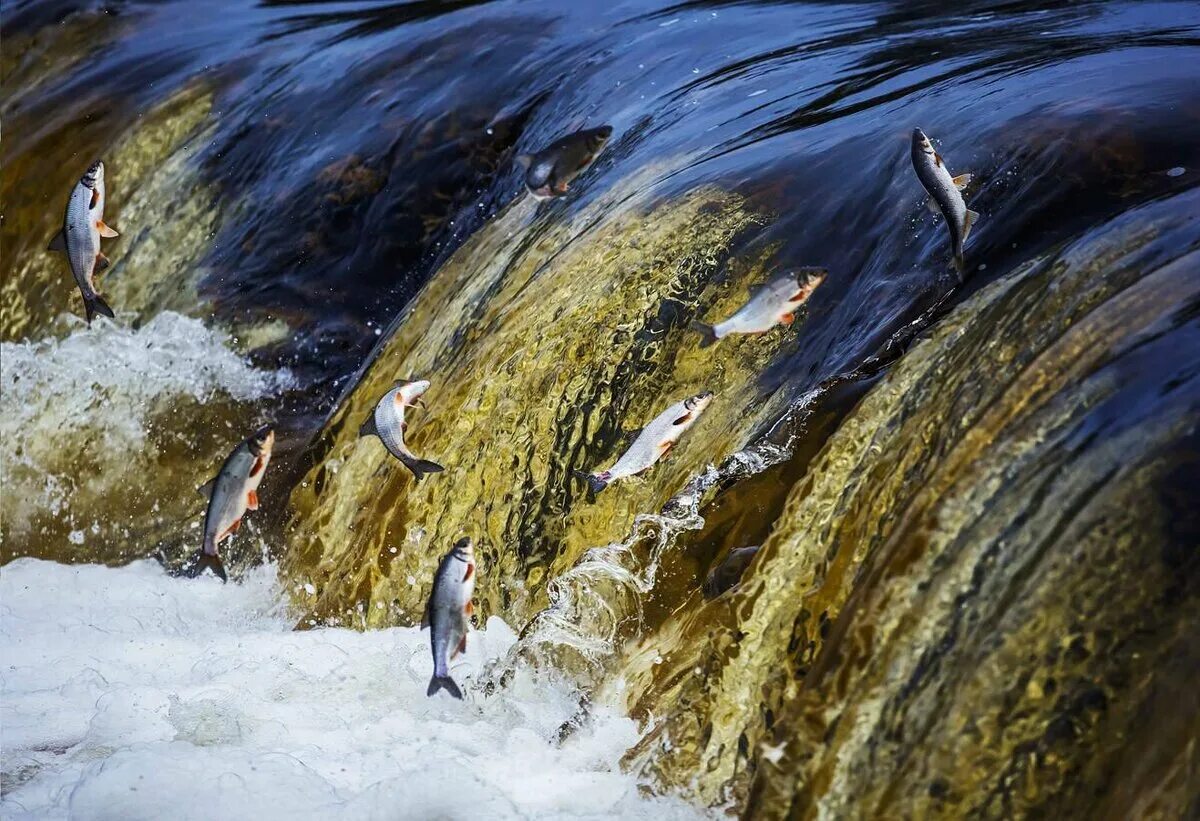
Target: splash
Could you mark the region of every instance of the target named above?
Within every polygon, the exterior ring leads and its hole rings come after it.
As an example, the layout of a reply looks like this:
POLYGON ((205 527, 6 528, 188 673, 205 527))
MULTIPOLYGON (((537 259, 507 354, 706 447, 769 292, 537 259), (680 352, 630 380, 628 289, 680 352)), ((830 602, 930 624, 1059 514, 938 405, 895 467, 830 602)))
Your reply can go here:
POLYGON ((200 505, 191 490, 250 425, 263 401, 295 386, 290 372, 260 370, 230 348, 231 338, 197 320, 166 311, 138 329, 103 320, 88 328, 72 318, 73 331, 61 339, 0 344, 4 389, 0 396, 0 461, 6 483, 2 501, 6 556, 21 555, 43 541, 74 545, 61 551, 65 558, 125 556, 126 540, 135 533, 154 538, 186 537, 179 527, 200 505), (187 419, 187 430, 179 430, 180 418, 187 419))
POLYGON ((470 684, 479 667, 505 652, 516 637, 498 617, 469 636, 468 651, 453 671, 466 685, 466 702, 424 696, 431 665, 427 633, 408 627, 359 633, 346 628, 291 632, 272 565, 259 566, 237 585, 169 579, 150 561, 115 569, 24 560, 7 565, 0 583, 0 649, 7 664, 1 717, 4 817, 172 817, 201 806, 206 816, 233 819, 276 817, 342 819, 419 817, 691 819, 704 816, 679 800, 642 797, 635 781, 618 770, 619 755, 637 735, 633 721, 601 710, 588 729, 557 745, 553 732, 576 706, 570 690, 521 679, 501 696, 482 698, 470 684))

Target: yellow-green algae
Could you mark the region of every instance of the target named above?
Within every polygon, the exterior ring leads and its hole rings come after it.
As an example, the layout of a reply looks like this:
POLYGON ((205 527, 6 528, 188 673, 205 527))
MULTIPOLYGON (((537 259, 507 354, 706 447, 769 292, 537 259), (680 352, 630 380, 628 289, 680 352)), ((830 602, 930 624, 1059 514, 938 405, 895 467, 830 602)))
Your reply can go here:
POLYGON ((1105 365, 1198 294, 1196 252, 1160 268, 1162 249, 1186 238, 1187 209, 1149 221, 1133 219, 1067 253, 1053 268, 1033 267, 989 287, 937 326, 847 418, 796 487, 741 590, 707 605, 693 592, 671 619, 629 651, 611 692, 625 692, 635 713, 654 720, 626 763, 707 803, 741 805, 748 817, 999 817, 1101 813, 1106 799, 1123 796, 1130 804, 1108 805, 1153 817, 1182 816, 1195 795, 1196 696, 1184 705, 1184 725, 1131 776, 1117 770, 1125 741, 1138 733, 1139 715, 1163 711, 1197 651, 1185 634, 1199 614, 1195 594, 1182 594, 1162 553, 1171 538, 1156 488, 1171 468, 1170 444, 1194 429, 1195 420, 1178 409, 1091 448, 1071 449, 1070 436, 1083 417, 1119 389, 1122 376, 1105 365))
POLYGON ((546 604, 545 583, 572 566, 587 549, 623 539, 637 514, 657 509, 695 472, 742 446, 751 429, 769 416, 753 389, 758 372, 782 346, 796 343, 795 328, 702 351, 685 321, 698 299, 706 315, 721 316, 745 300, 747 285, 764 279, 768 255, 725 268, 731 246, 744 229, 758 221, 737 196, 713 190, 698 190, 677 201, 635 205, 621 200, 644 181, 634 180, 621 191, 611 192, 567 222, 553 211, 527 230, 534 207, 529 199, 514 205, 471 238, 431 279, 312 447, 314 464, 291 495, 290 546, 283 563, 312 619, 337 619, 367 626, 419 620, 437 558, 462 534, 476 538, 481 559, 477 596, 483 614, 498 612, 517 624, 546 604), (636 430, 669 404, 702 390, 716 390, 716 400, 668 458, 642 478, 615 485, 589 502, 571 470, 595 471, 615 459, 625 443, 619 429, 636 430), (394 379, 414 376, 431 380, 426 409, 411 412, 407 440, 415 454, 445 464, 446 470, 419 483, 372 438, 359 439, 358 428, 394 379))

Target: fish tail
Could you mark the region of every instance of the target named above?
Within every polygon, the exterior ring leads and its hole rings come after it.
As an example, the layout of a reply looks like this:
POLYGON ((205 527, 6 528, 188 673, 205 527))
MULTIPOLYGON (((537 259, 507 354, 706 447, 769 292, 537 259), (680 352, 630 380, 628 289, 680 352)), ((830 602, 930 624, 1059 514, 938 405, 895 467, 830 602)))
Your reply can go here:
POLYGON ((954 253, 953 259, 951 264, 955 271, 960 284, 965 283, 965 262, 962 252, 954 253))
POLYGON ((698 321, 693 321, 691 328, 701 334, 702 338, 700 344, 700 348, 705 348, 715 343, 718 339, 715 326, 698 321))
POLYGON ((99 294, 95 294, 90 297, 85 294, 83 297, 85 305, 86 321, 90 325, 94 317, 99 314, 112 318, 116 316, 113 311, 106 302, 99 294))
POLYGON ((427 459, 403 459, 404 464, 413 474, 418 483, 426 474, 440 472, 444 470, 443 466, 427 459))
POLYGON ((439 691, 444 689, 454 698, 461 700, 463 699, 463 695, 459 687, 450 676, 440 676, 435 673, 431 678, 427 691, 427 696, 431 697, 439 691))
POLYGON ((216 576, 223 582, 227 582, 227 573, 219 556, 215 553, 210 553, 202 548, 181 571, 179 575, 189 578, 196 578, 203 574, 205 569, 211 569, 216 576))

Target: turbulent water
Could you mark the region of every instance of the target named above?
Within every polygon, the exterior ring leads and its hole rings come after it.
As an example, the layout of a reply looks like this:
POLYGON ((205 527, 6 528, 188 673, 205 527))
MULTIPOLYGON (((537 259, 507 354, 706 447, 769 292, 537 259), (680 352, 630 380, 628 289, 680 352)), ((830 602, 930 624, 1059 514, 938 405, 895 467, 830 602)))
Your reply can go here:
MULTIPOLYGON (((457 803, 424 807, 453 815, 695 812, 715 808, 760 817, 955 816, 1183 817, 1200 813, 1200 3, 1166 2, 18 2, 4 5, 0 468, 4 469, 5 801, 34 814, 86 816, 156 760, 137 745, 162 745, 180 777, 208 767, 206 755, 244 779, 258 756, 290 755, 278 773, 311 807, 352 815, 413 800, 390 765, 412 729, 413 754, 445 755, 471 729, 466 766, 479 777, 457 803), (77 569, 32 560, 119 565, 154 555, 171 568, 197 548, 202 501, 194 492, 235 443, 264 421, 275 421, 280 441, 260 493, 263 505, 225 551, 241 583, 185 585, 149 566, 77 569), (476 594, 485 650, 458 671, 474 713, 423 706, 419 621, 439 554, 469 534, 478 542, 476 594), (122 232, 103 244, 114 265, 99 277, 117 317, 88 328, 63 259, 45 252, 72 184, 97 156, 107 163, 107 222, 122 232), (133 618, 203 668, 190 682, 130 649, 111 675, 67 648, 39 651, 36 636, 100 629, 123 608, 115 587, 163 600, 171 613, 212 613, 222 634, 155 622, 167 611, 149 606, 133 618), (785 266, 824 265, 830 274, 795 323, 702 349, 692 320, 720 320, 744 303, 752 286, 785 266), (948 266, 947 227, 925 209, 908 146, 914 126, 930 133, 953 173, 972 173, 968 205, 982 215, 968 242, 965 284, 948 266), (592 498, 576 476, 612 463, 630 437, 665 407, 703 389, 716 399, 663 463, 592 498), (540 148, 570 129, 611 124, 615 134, 596 164, 550 204, 523 196, 517 154, 540 148), (408 443, 447 468, 417 484, 360 426, 398 377, 432 381, 425 408, 411 412, 408 443), (274 692, 252 672, 304 662, 295 680, 364 704, 365 722, 395 711, 395 729, 322 745, 301 687, 274 692), (213 664, 242 672, 213 684, 277 702, 279 710, 228 704, 195 719, 218 734, 201 738, 179 723, 205 704, 213 664), (496 759, 531 748, 529 763, 591 787, 532 797, 496 759), (707 600, 699 589, 732 548, 762 545, 741 586, 707 600), (313 648, 370 656, 339 679, 313 648), (154 705, 133 716, 129 693, 150 687, 154 705), (253 643, 255 656, 229 659, 227 645, 253 643)), ((131 802, 126 815, 156 816, 162 806, 131 802)))

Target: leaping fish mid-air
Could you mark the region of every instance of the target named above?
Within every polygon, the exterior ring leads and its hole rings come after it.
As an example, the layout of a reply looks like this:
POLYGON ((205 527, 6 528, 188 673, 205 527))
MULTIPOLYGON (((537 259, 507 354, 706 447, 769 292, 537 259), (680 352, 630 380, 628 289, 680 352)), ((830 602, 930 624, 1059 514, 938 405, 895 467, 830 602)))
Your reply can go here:
POLYGON ((108 267, 109 262, 100 249, 100 237, 113 238, 119 234, 103 222, 105 199, 104 162, 96 161, 73 188, 66 207, 62 229, 50 242, 48 250, 65 252, 75 280, 84 299, 86 319, 89 325, 97 313, 111 318, 115 314, 98 292, 94 275, 108 267))
POLYGON ((971 181, 972 175, 968 173, 952 176, 943 158, 934 148, 930 140, 920 128, 915 128, 912 133, 911 154, 914 168, 921 183, 930 197, 929 207, 943 216, 949 229, 953 256, 953 264, 961 283, 965 273, 963 246, 979 217, 979 213, 968 209, 961 192, 971 181))
POLYGON ((751 297, 747 303, 726 320, 712 325, 697 321, 691 326, 702 335, 701 347, 706 347, 731 334, 762 334, 781 324, 792 324, 798 309, 806 303, 816 289, 827 278, 827 270, 820 268, 807 267, 779 275, 765 284, 751 289, 751 297))
POLYGON ((449 663, 460 653, 465 651, 470 617, 473 611, 472 598, 475 585, 476 562, 471 538, 461 538, 440 561, 434 577, 433 587, 427 603, 421 626, 431 630, 431 647, 434 669, 427 691, 427 696, 432 696, 444 688, 453 698, 462 699, 462 692, 450 676, 449 663))
POLYGON ((526 168, 525 183, 528 190, 538 201, 566 195, 572 181, 588 167, 603 148, 612 134, 612 126, 605 125, 595 128, 575 132, 560 139, 534 154, 522 154, 517 157, 517 162, 526 168))
POLYGON ((576 473, 585 479, 593 492, 598 493, 614 481, 642 473, 652 467, 671 450, 681 435, 693 424, 712 401, 713 392, 707 391, 674 404, 654 419, 639 433, 630 446, 611 468, 592 474, 576 473))
POLYGON ((199 488, 199 492, 209 498, 205 519, 201 552, 184 573, 196 578, 208 567, 224 582, 228 576, 219 555, 219 544, 229 536, 237 532, 245 513, 259 508, 257 491, 271 457, 274 441, 274 432, 270 426, 264 426, 234 448, 222 465, 215 478, 199 488))
POLYGON ((388 451, 411 471, 418 482, 427 474, 444 470, 443 466, 435 462, 418 458, 409 450, 404 441, 404 434, 407 429, 405 418, 405 409, 420 404, 420 397, 431 387, 428 380, 397 380, 394 385, 377 403, 371 415, 360 428, 359 437, 377 436, 388 451))

